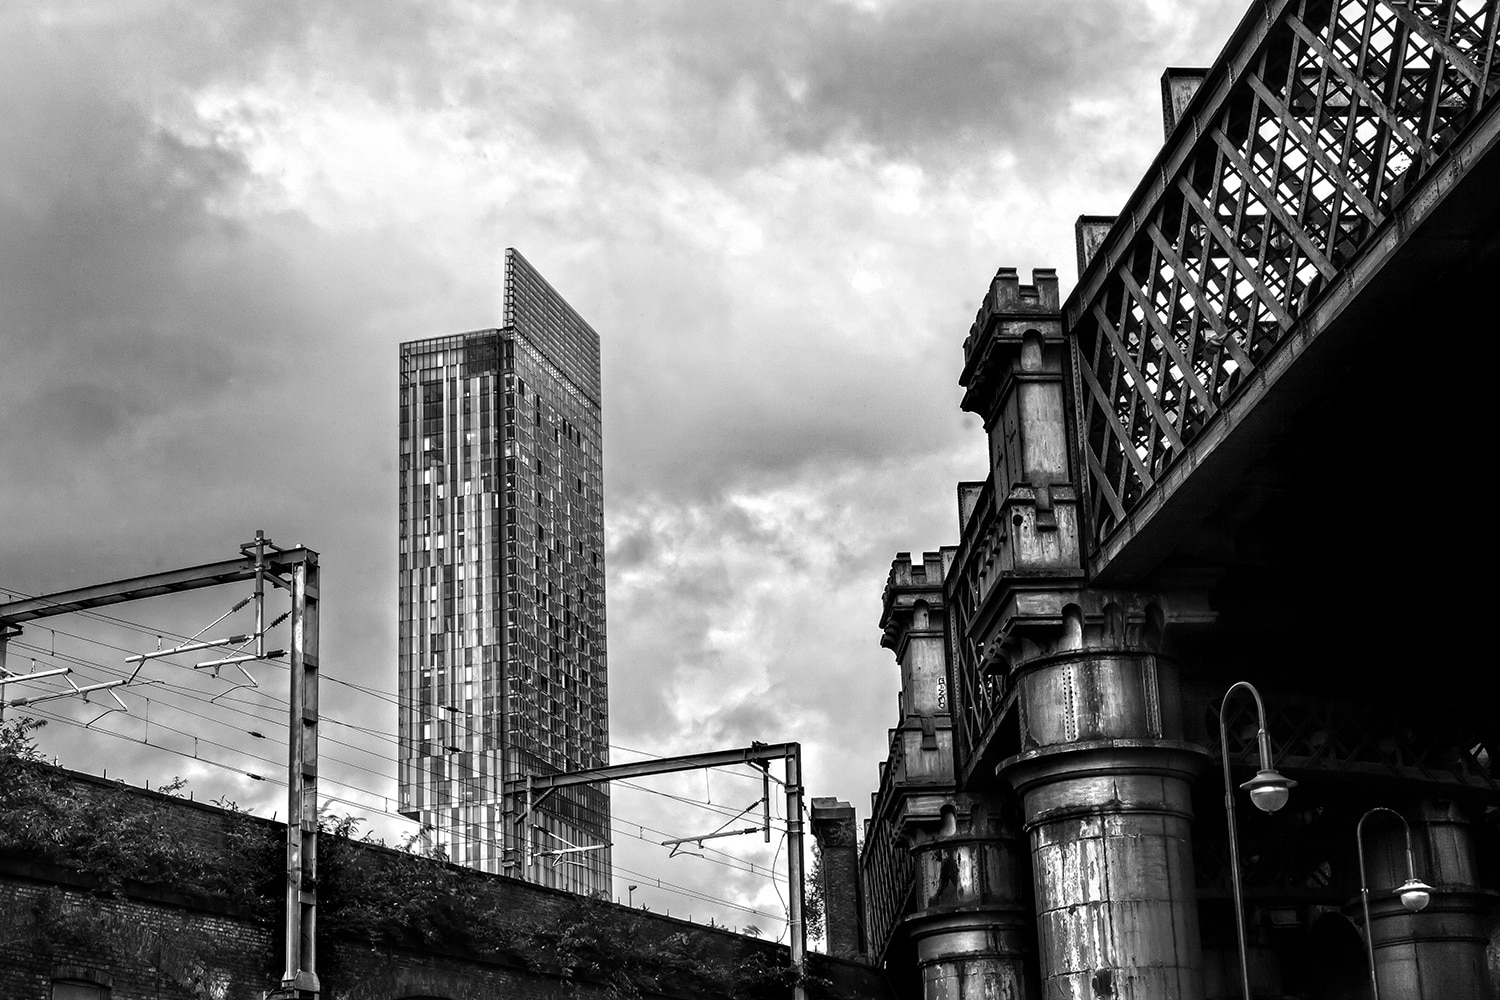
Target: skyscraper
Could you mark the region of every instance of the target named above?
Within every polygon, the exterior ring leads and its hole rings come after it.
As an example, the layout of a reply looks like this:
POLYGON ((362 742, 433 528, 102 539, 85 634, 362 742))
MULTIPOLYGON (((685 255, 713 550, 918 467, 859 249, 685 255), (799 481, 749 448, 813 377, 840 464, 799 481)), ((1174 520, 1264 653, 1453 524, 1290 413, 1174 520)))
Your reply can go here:
MULTIPOLYGON (((608 764, 608 695, 606 674, 599 336, 513 248, 506 251, 503 325, 499 328, 404 343, 400 349, 399 522, 399 791, 401 812, 422 821, 429 839, 458 862, 580 892, 611 891, 609 848, 552 855, 524 870, 522 798, 505 796, 506 784, 531 772, 570 771, 608 764)), ((611 837, 608 786, 584 786, 550 794, 533 818, 537 851, 606 845, 611 837)))

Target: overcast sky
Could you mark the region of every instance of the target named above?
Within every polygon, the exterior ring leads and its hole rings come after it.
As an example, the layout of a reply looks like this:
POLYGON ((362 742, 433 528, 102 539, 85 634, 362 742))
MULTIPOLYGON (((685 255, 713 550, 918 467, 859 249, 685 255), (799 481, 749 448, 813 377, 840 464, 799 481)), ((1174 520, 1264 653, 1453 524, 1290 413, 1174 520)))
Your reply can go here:
MULTIPOLYGON (((897 668, 879 642, 880 593, 895 551, 932 549, 956 540, 955 482, 985 475, 982 429, 958 408, 962 341, 996 267, 1057 267, 1066 293, 1074 278, 1073 219, 1117 211, 1161 143, 1159 76, 1166 65, 1208 65, 1245 8, 1244 0, 1057 2, 910 0, 248 3, 57 0, 0 6, 0 588, 29 595, 232 557, 255 530, 320 551, 323 569, 323 710, 328 718, 393 734, 395 705, 334 681, 395 691, 397 343, 499 324, 504 247, 516 246, 602 335, 611 738, 616 747, 662 755, 793 739, 803 743, 808 793, 849 799, 864 819, 896 711, 897 668)), ((187 775, 196 794, 285 812, 281 788, 180 754, 275 775, 282 748, 246 734, 284 702, 285 671, 260 666, 257 683, 211 706, 147 689, 95 728, 178 748, 179 756, 55 723, 42 741, 68 765, 141 782, 187 775)), ((724 866, 785 864, 758 836, 716 841, 724 865, 677 857, 644 841, 711 831, 728 817, 616 788, 617 893, 659 909, 779 932, 784 909, 769 879, 724 866), (653 888, 650 877, 747 906, 758 914, 653 888)), ((79 684, 123 667, 119 646, 150 649, 154 639, 94 622, 60 619, 12 644, 11 670, 75 662, 79 684)), ((390 742, 330 723, 324 790, 360 802, 395 796, 390 742)), ((118 609, 154 629, 192 635, 244 594, 226 592, 118 609)), ((759 784, 700 775, 652 786, 735 811, 757 798, 759 784)), ((230 684, 164 665, 148 676, 218 695, 230 684)), ((47 710, 88 722, 95 707, 60 701, 47 710)))

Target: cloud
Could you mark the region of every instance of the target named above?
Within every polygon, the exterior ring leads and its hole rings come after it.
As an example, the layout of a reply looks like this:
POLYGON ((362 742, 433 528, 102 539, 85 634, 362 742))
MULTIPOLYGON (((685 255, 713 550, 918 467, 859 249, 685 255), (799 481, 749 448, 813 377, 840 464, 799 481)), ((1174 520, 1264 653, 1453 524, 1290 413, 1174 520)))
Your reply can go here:
POLYGON ((611 522, 624 525, 608 553, 612 569, 610 648, 627 652, 612 665, 612 709, 617 732, 654 745, 744 745, 749 741, 814 740, 821 748, 860 747, 867 753, 883 745, 894 667, 878 644, 879 597, 892 552, 916 530, 940 542, 952 529, 947 503, 954 472, 983 459, 981 447, 922 459, 824 466, 822 478, 733 493, 712 504, 678 504, 658 497, 611 513, 611 522), (625 568, 615 563, 622 544, 639 553, 625 568))
MULTIPOLYGON (((341 682, 394 692, 396 343, 498 322, 502 248, 517 245, 603 335, 611 725, 616 745, 669 754, 778 738, 804 742, 808 789, 865 804, 894 714, 896 665, 878 643, 879 597, 892 554, 954 539, 953 481, 983 475, 983 432, 957 408, 961 343, 996 265, 1071 267, 1073 217, 1114 209, 1160 141, 1156 79, 1164 65, 1207 62, 1241 4, 813 3, 592 2, 568 5, 392 2, 279 5, 141 0, 107 4, 56 1, 0 10, 0 441, 1 585, 36 593, 231 557, 256 528, 323 553, 327 781, 362 802, 392 793, 389 739, 395 706, 341 682)), ((266 758, 285 675, 274 669, 236 710, 175 718, 166 691, 149 692, 152 736, 177 755, 144 747, 146 701, 107 722, 124 740, 53 726, 49 746, 82 767, 108 753, 111 769, 157 780, 190 767, 202 791, 278 809, 279 789, 208 763, 266 758)), ((146 632, 76 622, 77 640, 28 629, 26 656, 70 655, 114 669, 159 630, 190 634, 224 612, 224 592, 130 608, 146 632)), ((765 878, 670 869, 657 846, 623 846, 616 853, 636 869, 780 912, 765 878)), ((619 791, 617 820, 699 830, 702 814, 661 815, 660 795, 619 791)), ((173 666, 161 678, 217 694, 229 684, 173 666)))

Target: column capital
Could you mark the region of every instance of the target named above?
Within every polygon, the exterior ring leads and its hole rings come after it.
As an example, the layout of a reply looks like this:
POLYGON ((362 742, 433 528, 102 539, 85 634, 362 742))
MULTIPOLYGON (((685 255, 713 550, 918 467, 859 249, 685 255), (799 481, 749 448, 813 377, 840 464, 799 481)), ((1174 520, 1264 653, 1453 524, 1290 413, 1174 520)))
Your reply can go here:
POLYGON ((1080 652, 1110 650, 1158 653, 1162 648, 1168 625, 1212 623, 1216 618, 1205 591, 1189 590, 1142 592, 1068 586, 1012 590, 999 614, 1000 627, 995 630, 987 654, 998 659, 1007 670, 1017 670, 1047 659, 1080 652))
POLYGON ((856 843, 855 824, 855 810, 851 804, 831 797, 813 797, 810 803, 810 821, 811 831, 820 847, 841 846, 852 846, 856 843))

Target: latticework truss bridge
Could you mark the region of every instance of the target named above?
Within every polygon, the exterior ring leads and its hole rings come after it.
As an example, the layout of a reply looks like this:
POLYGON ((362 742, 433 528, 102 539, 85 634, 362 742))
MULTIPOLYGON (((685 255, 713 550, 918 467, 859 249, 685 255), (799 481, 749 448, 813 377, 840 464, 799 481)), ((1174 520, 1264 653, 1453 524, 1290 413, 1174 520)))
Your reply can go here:
POLYGON ((964 343, 962 407, 983 417, 992 459, 985 479, 958 485, 958 544, 894 563, 884 596, 883 639, 901 666, 903 695, 862 858, 870 948, 912 995, 935 997, 1493 997, 1500 860, 1494 751, 1500 738, 1487 670, 1461 626, 1483 602, 1483 516, 1472 509, 1488 366, 1480 354, 1500 252, 1500 117, 1494 59, 1499 10, 1493 0, 1265 0, 1252 6, 1211 68, 1164 75, 1165 144, 1117 215, 1078 219, 1079 283, 1065 296, 1054 271, 999 269, 964 343), (1431 893, 1397 892, 1420 872, 1431 893))

